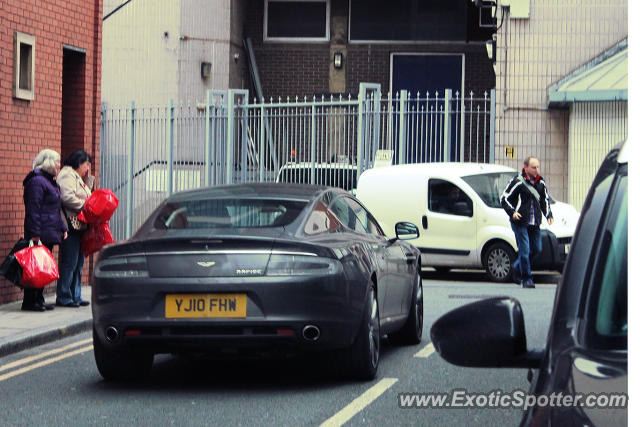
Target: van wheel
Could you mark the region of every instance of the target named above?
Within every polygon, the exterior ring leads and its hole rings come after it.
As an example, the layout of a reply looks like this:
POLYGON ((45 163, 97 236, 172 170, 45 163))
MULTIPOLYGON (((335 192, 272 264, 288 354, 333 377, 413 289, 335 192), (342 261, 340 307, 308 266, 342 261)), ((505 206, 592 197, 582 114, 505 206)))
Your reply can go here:
POLYGON ((512 269, 515 258, 515 251, 506 243, 499 242, 491 245, 486 251, 483 258, 483 264, 490 280, 497 282, 506 282, 511 280, 512 269))

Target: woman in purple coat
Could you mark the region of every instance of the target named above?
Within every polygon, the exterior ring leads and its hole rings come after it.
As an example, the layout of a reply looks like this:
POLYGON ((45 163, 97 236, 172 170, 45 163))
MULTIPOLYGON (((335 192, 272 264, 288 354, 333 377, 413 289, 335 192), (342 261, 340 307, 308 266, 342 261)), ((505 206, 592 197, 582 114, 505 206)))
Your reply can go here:
MULTIPOLYGON (((40 241, 51 251, 54 245, 59 244, 67 237, 67 226, 61 215, 61 203, 60 190, 55 180, 57 174, 60 168, 60 156, 55 150, 44 149, 35 157, 33 164, 33 169, 25 178, 23 182, 24 190, 25 217, 24 226, 25 238, 30 239, 36 243, 40 241)), ((22 309, 28 311, 38 311, 51 310, 55 307, 50 304, 45 304, 42 289, 29 289, 25 288, 22 309)))

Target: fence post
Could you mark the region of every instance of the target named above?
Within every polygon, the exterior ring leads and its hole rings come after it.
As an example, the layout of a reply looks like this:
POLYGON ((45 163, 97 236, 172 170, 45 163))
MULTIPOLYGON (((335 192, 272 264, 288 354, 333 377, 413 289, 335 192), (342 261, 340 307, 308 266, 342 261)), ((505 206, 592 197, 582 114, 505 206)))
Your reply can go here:
POLYGON ((226 162, 226 184, 230 184, 233 183, 233 176, 234 166, 233 162, 234 128, 234 99, 235 97, 229 89, 227 99, 227 121, 226 162))
POLYGON ((211 157, 212 151, 212 136, 213 128, 212 124, 213 118, 212 119, 213 99, 213 91, 208 89, 207 93, 206 114, 205 157, 205 187, 209 187, 211 185, 212 165, 211 157))
POLYGON ((174 105, 173 100, 169 100, 167 108, 167 120, 166 124, 167 140, 167 167, 166 174, 167 196, 171 195, 173 191, 173 166, 174 160, 173 156, 174 136, 174 105))
POLYGON ((128 147, 128 153, 127 172, 128 176, 127 185, 127 207, 126 230, 126 238, 131 237, 132 233, 133 203, 134 157, 135 120, 135 102, 132 101, 128 113, 128 126, 129 130, 128 147))
POLYGON ((248 146, 248 96, 242 96, 242 109, 240 110, 242 115, 241 144, 241 159, 240 163, 241 171, 241 177, 242 183, 247 183, 247 170, 249 165, 248 146))
POLYGON ((460 161, 463 162, 465 161, 465 136, 466 138, 465 129, 465 97, 462 91, 459 97, 460 109, 459 113, 460 115, 460 128, 459 132, 460 138, 459 137, 460 143, 460 161))
POLYGON ((363 85, 363 83, 360 83, 359 91, 358 96, 358 113, 357 136, 357 180, 359 180, 360 176, 363 171, 363 155, 364 133, 364 113, 366 94, 366 90, 363 85))
POLYGON ((407 94, 407 90, 401 90, 400 94, 399 131, 399 150, 400 154, 399 159, 399 164, 406 164, 406 112, 407 94))
POLYGON ((264 100, 262 100, 260 111, 261 116, 260 125, 260 140, 259 151, 260 149, 259 156, 259 167, 260 171, 259 174, 259 178, 260 182, 264 182, 264 149, 265 127, 265 111, 264 100))
POLYGON ((495 131, 496 109, 496 88, 491 89, 490 125, 490 140, 489 159, 489 163, 495 163, 495 131))
POLYGON ((448 163, 451 159, 450 157, 451 141, 451 117, 450 113, 452 93, 452 89, 445 89, 444 117, 444 161, 448 163))
POLYGON ((316 151, 316 106, 314 102, 311 107, 311 120, 310 139, 311 161, 311 168, 310 175, 311 184, 315 184, 316 179, 315 173, 316 151))

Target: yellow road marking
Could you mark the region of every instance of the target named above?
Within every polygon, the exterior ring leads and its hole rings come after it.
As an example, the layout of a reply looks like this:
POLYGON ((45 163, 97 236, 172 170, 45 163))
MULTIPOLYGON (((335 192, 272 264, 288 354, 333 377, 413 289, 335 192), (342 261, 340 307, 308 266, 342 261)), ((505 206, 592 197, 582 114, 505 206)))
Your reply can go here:
POLYGON ((30 362, 41 359, 54 354, 60 353, 72 348, 92 342, 92 338, 88 338, 90 339, 83 340, 55 349, 39 354, 21 359, 4 365, 0 366, 0 372, 30 363, 30 362))
POLYGON ((414 355, 414 357, 424 358, 428 358, 429 356, 435 352, 435 347, 434 349, 433 343, 428 343, 424 348, 414 355))
POLYGON ((336 414, 321 424, 321 427, 336 426, 341 426, 351 419, 355 415, 376 399, 399 380, 396 378, 384 378, 375 385, 369 389, 336 414))
POLYGON ((89 351, 93 350, 93 344, 52 358, 50 358, 14 371, 9 372, 0 376, 0 382, 13 377, 30 371, 56 362, 73 356, 79 354, 89 351))

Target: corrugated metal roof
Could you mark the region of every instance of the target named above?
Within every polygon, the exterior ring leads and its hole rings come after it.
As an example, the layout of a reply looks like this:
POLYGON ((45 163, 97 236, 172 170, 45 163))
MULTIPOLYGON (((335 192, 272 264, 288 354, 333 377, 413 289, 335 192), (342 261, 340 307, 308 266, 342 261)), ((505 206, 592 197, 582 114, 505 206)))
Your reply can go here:
POLYGON ((568 103, 582 101, 605 101, 628 100, 628 51, 626 39, 616 45, 556 83, 549 88, 549 106, 561 106, 568 103))

